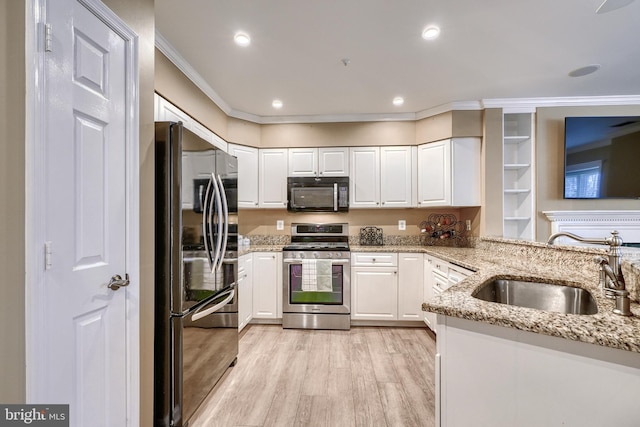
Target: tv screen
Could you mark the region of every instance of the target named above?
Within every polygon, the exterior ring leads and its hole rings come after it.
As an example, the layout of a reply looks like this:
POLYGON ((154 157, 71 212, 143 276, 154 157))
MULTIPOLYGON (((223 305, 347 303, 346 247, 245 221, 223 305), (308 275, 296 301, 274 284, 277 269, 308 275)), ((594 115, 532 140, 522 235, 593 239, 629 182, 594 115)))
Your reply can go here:
POLYGON ((565 117, 565 142, 564 199, 636 198, 640 198, 640 116, 610 117, 565 117))

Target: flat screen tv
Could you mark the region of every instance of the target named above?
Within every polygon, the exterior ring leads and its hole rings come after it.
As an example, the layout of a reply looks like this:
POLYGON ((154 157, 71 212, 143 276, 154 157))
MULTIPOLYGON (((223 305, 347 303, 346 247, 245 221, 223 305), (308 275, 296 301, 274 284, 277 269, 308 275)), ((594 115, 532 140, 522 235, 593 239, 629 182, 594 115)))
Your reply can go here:
POLYGON ((610 117, 565 117, 564 199, 640 198, 640 116, 614 116, 610 117))

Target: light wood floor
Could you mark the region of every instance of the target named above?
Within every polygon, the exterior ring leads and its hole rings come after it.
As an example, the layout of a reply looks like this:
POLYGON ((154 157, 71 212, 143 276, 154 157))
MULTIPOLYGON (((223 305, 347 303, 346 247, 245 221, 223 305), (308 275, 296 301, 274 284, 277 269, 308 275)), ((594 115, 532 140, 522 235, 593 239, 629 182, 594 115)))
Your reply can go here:
POLYGON ((237 365, 230 369, 194 415, 189 427, 284 426, 428 426, 433 426, 435 418, 434 377, 435 341, 424 328, 354 327, 349 331, 287 330, 275 325, 252 325, 241 338, 237 365))

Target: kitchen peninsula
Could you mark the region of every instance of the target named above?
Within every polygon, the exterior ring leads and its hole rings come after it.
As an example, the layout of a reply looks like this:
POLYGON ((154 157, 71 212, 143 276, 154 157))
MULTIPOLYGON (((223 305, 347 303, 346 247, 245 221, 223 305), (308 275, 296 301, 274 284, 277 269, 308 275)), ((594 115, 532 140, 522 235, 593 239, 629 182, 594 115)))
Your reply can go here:
POLYGON ((600 426, 605 425, 637 425, 640 414, 635 398, 640 390, 640 308, 638 304, 640 265, 637 252, 626 250, 623 270, 632 299, 632 316, 625 317, 613 314, 614 302, 603 297, 598 287, 598 269, 592 258, 604 251, 571 247, 552 247, 538 243, 482 239, 476 249, 435 248, 437 255, 478 271, 458 285, 422 305, 423 309, 437 313, 436 402, 437 425, 539 426, 544 425, 600 426), (507 277, 513 279, 534 279, 584 288, 590 292, 596 300, 598 311, 592 315, 562 314, 483 301, 472 296, 479 286, 496 277, 507 277))

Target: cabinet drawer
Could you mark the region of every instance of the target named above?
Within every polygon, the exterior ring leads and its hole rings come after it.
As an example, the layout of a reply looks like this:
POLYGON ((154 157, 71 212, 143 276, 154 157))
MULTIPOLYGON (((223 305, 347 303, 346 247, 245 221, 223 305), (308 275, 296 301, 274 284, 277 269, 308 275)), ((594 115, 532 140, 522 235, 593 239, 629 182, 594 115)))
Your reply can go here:
POLYGON ((352 253, 352 266, 389 266, 396 267, 398 264, 398 258, 396 253, 367 252, 363 252, 361 253, 352 253))

